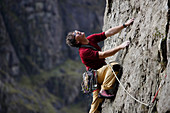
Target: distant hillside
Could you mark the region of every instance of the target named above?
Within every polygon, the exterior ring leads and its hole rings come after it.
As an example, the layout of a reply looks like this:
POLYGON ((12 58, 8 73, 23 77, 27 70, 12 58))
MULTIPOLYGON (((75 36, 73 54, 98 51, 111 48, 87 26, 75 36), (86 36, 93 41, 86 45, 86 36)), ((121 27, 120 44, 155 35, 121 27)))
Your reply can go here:
POLYGON ((51 1, 45 0, 40 0, 36 2, 29 0, 18 0, 17 2, 9 0, 1 0, 0 5, 1 33, 1 46, 5 46, 3 47, 3 51, 8 52, 10 59, 10 66, 13 67, 13 66, 18 67, 21 62, 22 67, 26 68, 26 73, 36 73, 40 71, 41 68, 46 70, 51 69, 65 61, 67 58, 78 59, 78 52, 74 49, 70 48, 65 44, 65 40, 66 34, 70 31, 75 30, 75 29, 84 31, 88 35, 91 33, 100 32, 102 27, 103 21, 104 11, 105 5, 105 1, 101 0, 92 1, 88 0, 78 1, 80 0, 75 0, 71 1, 67 0, 55 0, 51 1), (8 50, 4 49, 8 48, 8 50))
POLYGON ((105 1, 101 0, 97 0, 93 1, 89 0, 49 0, 40 0, 36 1, 32 0, 0 0, 0 113, 73 113, 77 112, 82 113, 86 111, 86 104, 81 102, 84 97, 80 92, 81 75, 85 68, 79 60, 78 52, 77 49, 69 48, 65 43, 65 39, 67 32, 77 29, 84 31, 88 35, 91 33, 100 32, 103 24, 103 18, 105 6, 105 1))

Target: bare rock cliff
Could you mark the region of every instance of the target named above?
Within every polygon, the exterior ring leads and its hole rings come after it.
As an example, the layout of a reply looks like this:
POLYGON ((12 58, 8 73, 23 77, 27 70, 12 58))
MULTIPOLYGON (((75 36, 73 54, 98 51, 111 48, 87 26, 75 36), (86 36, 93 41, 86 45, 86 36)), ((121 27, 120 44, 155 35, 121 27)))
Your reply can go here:
POLYGON ((165 83, 160 90, 154 102, 152 107, 148 107, 139 103, 133 99, 125 92, 120 85, 116 97, 113 101, 106 99, 103 105, 102 113, 151 113, 155 112, 162 113, 170 113, 170 92, 169 88, 170 84, 170 38, 169 27, 170 11, 169 13, 170 4, 168 0, 130 0, 126 1, 122 0, 106 0, 107 3, 105 11, 103 31, 107 30, 111 27, 122 24, 126 21, 131 18, 135 18, 133 25, 123 30, 118 34, 107 39, 104 44, 104 50, 112 48, 120 44, 124 41, 129 40, 130 42, 129 47, 121 51, 112 57, 107 59, 108 62, 113 61, 118 61, 123 67, 123 74, 121 80, 121 82, 129 93, 139 100, 145 103, 151 103, 161 83, 160 83, 166 75, 165 83))

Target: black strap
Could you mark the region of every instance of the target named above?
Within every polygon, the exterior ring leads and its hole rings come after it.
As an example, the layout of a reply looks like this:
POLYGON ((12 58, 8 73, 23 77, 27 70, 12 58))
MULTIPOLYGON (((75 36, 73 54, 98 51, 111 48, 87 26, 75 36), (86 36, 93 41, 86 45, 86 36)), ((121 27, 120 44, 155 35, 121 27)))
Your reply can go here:
POLYGON ((90 45, 80 45, 80 47, 84 47, 91 48, 96 51, 97 51, 99 50, 94 47, 90 45))

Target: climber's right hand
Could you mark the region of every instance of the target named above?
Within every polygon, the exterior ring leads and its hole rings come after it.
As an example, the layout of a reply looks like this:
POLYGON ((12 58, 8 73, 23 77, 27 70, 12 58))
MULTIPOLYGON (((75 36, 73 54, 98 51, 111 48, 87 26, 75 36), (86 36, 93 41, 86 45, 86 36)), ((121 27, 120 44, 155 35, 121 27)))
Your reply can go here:
POLYGON ((123 48, 127 47, 130 43, 130 41, 126 41, 124 42, 120 45, 118 46, 123 49, 123 48))

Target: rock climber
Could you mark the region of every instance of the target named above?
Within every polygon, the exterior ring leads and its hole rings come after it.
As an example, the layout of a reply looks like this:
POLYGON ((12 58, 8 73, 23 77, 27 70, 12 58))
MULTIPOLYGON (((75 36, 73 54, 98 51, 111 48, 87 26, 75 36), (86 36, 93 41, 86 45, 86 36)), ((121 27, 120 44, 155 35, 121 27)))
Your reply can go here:
POLYGON ((98 42, 104 41, 107 37, 110 37, 121 31, 124 28, 131 25, 133 23, 134 19, 131 19, 129 20, 123 24, 109 29, 104 32, 90 35, 91 36, 86 37, 84 32, 81 32, 76 30, 72 32, 69 32, 66 38, 66 43, 70 46, 79 48, 79 54, 83 64, 85 65, 86 69, 86 70, 93 69, 97 70, 97 72, 98 76, 97 81, 100 86, 98 89, 93 91, 93 98, 90 111, 88 112, 91 113, 97 113, 101 112, 98 109, 99 105, 103 102, 103 98, 107 98, 112 97, 114 96, 108 93, 107 94, 107 90, 111 89, 113 86, 115 82, 115 78, 110 67, 106 64, 105 59, 106 58, 111 56, 118 52, 119 50, 123 49, 128 46, 130 42, 128 41, 123 42, 123 43, 116 47, 109 50, 103 51, 101 51, 101 49, 98 44, 98 42), (91 48, 84 47, 80 47, 80 45, 90 45, 96 48, 99 51, 96 51, 91 48))

